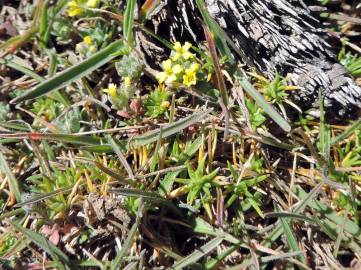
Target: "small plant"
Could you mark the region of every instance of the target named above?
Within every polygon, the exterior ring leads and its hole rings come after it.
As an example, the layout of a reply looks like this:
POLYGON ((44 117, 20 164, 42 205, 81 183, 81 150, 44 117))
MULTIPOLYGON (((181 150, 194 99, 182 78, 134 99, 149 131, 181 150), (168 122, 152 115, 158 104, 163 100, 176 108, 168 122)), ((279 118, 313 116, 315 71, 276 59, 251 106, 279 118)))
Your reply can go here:
POLYGON ((287 78, 282 78, 277 71, 273 80, 271 81, 262 76, 257 74, 251 73, 251 75, 257 79, 255 86, 260 92, 262 92, 266 99, 272 103, 278 104, 277 105, 284 115, 286 115, 286 111, 284 107, 283 103, 287 103, 293 107, 301 113, 302 113, 301 109, 295 104, 286 98, 288 97, 287 91, 296 90, 298 89, 298 86, 287 85, 287 78))
MULTIPOLYGON (((81 173, 77 173, 74 168, 68 168, 64 171, 55 170, 50 178, 39 175, 31 178, 35 185, 31 191, 40 194, 44 194, 49 193, 61 188, 70 187, 74 185, 81 177, 81 173)), ((67 195, 60 193, 60 194, 53 196, 45 201, 47 212, 47 216, 51 219, 63 218, 68 208, 67 195)))
POLYGON ((263 125, 267 119, 264 112, 252 99, 248 98, 246 98, 245 103, 248 110, 249 111, 250 121, 253 128, 256 129, 263 126, 263 125))
POLYGON ((154 118, 159 116, 165 113, 169 107, 170 106, 170 102, 168 100, 171 94, 163 87, 159 86, 150 94, 145 103, 145 106, 147 110, 146 115, 147 115, 154 118))
POLYGON ((361 56, 354 54, 356 55, 354 55, 349 52, 346 53, 346 51, 344 47, 340 52, 339 55, 339 59, 342 65, 343 64, 346 68, 347 70, 352 76, 356 78, 361 77, 361 56))
POLYGON ((68 18, 64 17, 57 17, 53 24, 51 34, 56 37, 56 41, 60 44, 67 44, 71 42, 72 40, 71 38, 74 33, 75 29, 71 22, 70 22, 68 18))
POLYGON ((129 100, 134 96, 136 90, 135 86, 132 82, 130 77, 124 77, 123 83, 122 83, 119 88, 116 84, 112 83, 110 83, 107 88, 103 89, 103 92, 107 93, 110 100, 114 108, 120 110, 128 108, 129 104, 129 100))
POLYGON ((88 35, 83 37, 83 41, 77 44, 76 47, 76 51, 81 54, 87 57, 89 57, 89 56, 97 51, 97 45, 93 38, 92 37, 88 35))
POLYGON ((191 163, 187 163, 187 170, 189 178, 178 178, 176 181, 184 185, 178 189, 172 192, 173 196, 178 196, 183 194, 187 194, 187 202, 189 205, 193 205, 195 201, 199 199, 198 204, 199 206, 203 205, 203 206, 207 211, 208 215, 211 216, 210 210, 209 203, 212 198, 211 192, 211 188, 219 186, 219 185, 215 180, 219 170, 218 168, 207 174, 205 174, 205 163, 207 156, 205 155, 199 162, 196 170, 192 167, 191 163))
MULTIPOLYGON (((268 177, 268 175, 262 175, 246 179, 242 179, 239 183, 234 184, 229 187, 229 190, 232 195, 230 196, 225 205, 226 208, 230 207, 236 200, 236 199, 241 197, 245 197, 245 199, 242 203, 243 209, 247 209, 247 204, 253 207, 260 216, 264 217, 263 211, 261 209, 261 202, 259 198, 260 194, 256 192, 255 194, 250 193, 249 188, 255 186, 259 183, 266 180, 268 177)), ((228 160, 228 167, 231 172, 232 177, 234 181, 238 182, 240 176, 239 172, 235 170, 228 160)), ((259 168, 258 164, 256 167, 259 168)))
POLYGON ((118 75, 125 78, 126 77, 130 78, 134 81, 139 79, 141 75, 143 69, 143 65, 142 63, 136 55, 131 53, 131 54, 123 56, 120 61, 116 62, 115 66, 117 71, 118 75))
POLYGON ((37 116, 42 117, 47 121, 51 121, 55 119, 59 115, 63 108, 62 104, 50 98, 44 97, 45 98, 40 98, 36 100, 33 104, 33 107, 31 111, 35 113, 37 116))

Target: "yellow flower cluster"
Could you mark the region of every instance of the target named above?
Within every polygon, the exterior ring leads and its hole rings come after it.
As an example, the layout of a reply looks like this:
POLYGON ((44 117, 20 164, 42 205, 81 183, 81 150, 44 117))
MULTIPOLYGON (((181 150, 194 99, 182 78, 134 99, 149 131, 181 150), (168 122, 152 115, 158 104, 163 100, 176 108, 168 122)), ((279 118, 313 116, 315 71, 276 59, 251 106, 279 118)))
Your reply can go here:
POLYGON ((163 71, 158 73, 156 77, 159 83, 172 84, 176 82, 181 83, 186 86, 196 85, 197 81, 197 73, 200 69, 200 65, 196 61, 196 57, 188 50, 193 46, 188 41, 182 46, 180 42, 176 42, 173 47, 173 49, 170 58, 167 60, 162 62, 163 71))
POLYGON ((82 7, 77 1, 73 0, 68 3, 68 8, 67 10, 68 16, 72 17, 81 15, 83 13, 83 9, 82 7))
POLYGON ((68 4, 67 13, 69 17, 79 16, 83 14, 85 10, 85 8, 95 8, 99 5, 100 1, 101 0, 70 0, 68 4))
POLYGON ((93 38, 89 36, 85 36, 83 39, 83 41, 77 44, 76 47, 76 51, 80 53, 81 54, 88 56, 96 52, 97 51, 97 47, 95 42, 94 42, 93 38))
MULTIPOLYGON (((109 85, 108 83, 108 88, 103 89, 103 93, 104 92, 108 94, 113 98, 119 97, 118 96, 118 86, 116 84, 112 83, 110 83, 109 85)), ((131 87, 132 85, 132 78, 128 77, 124 77, 124 81, 123 86, 126 87, 131 87)))

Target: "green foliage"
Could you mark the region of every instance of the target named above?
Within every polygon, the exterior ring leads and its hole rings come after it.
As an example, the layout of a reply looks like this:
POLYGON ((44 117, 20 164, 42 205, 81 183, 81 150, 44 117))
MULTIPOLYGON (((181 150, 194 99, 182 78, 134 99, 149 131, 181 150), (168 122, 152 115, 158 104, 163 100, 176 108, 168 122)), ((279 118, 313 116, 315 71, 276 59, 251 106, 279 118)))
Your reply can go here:
MULTIPOLYGON (((227 163, 228 167, 231 172, 232 177, 235 184, 230 185, 228 188, 231 194, 225 205, 226 208, 230 207, 236 200, 237 198, 241 197, 245 197, 244 201, 242 201, 241 206, 244 211, 248 208, 248 205, 252 206, 261 217, 264 217, 263 210, 262 212, 261 207, 262 203, 260 199, 260 192, 251 193, 248 188, 255 186, 259 183, 266 180, 268 177, 268 175, 261 175, 256 177, 252 177, 247 179, 243 179, 237 184, 238 180, 239 182, 240 173, 236 170, 234 168, 228 160, 227 163)), ((253 163, 256 168, 259 169, 259 165, 263 162, 255 160, 253 163)))
POLYGON ((137 213, 140 205, 141 199, 142 198, 132 197, 134 196, 130 196, 125 199, 124 206, 130 213, 135 214, 137 213))
POLYGON ((204 171, 205 169, 205 163, 207 156, 203 156, 205 157, 200 161, 196 170, 195 171, 190 163, 187 164, 187 167, 189 179, 185 179, 186 185, 187 191, 188 189, 187 201, 191 206, 197 198, 201 198, 201 200, 205 202, 212 198, 211 191, 212 186, 219 186, 214 180, 218 173, 219 167, 206 175, 204 171))
POLYGON ((145 106, 147 110, 145 115, 155 118, 165 113, 167 110, 170 104, 168 100, 171 95, 167 90, 159 86, 149 95, 145 103, 145 106))
POLYGON ((119 76, 132 78, 130 79, 135 80, 139 78, 141 74, 143 67, 142 63, 141 62, 138 57, 134 54, 130 54, 128 55, 124 55, 121 59, 120 61, 116 62, 115 66, 119 76))
POLYGON ((57 42, 61 44, 67 44, 71 42, 72 40, 72 36, 74 35, 75 29, 73 25, 69 19, 61 16, 60 16, 56 18, 56 19, 53 23, 51 34, 56 37, 57 42))
POLYGON ((42 117, 47 121, 51 121, 55 119, 59 115, 63 108, 62 104, 61 104, 53 99, 45 97, 43 97, 38 99, 33 102, 33 108, 30 110, 35 113, 37 116, 42 117))
MULTIPOLYGON (((75 168, 70 167, 63 171, 55 170, 50 178, 48 177, 39 175, 31 178, 34 184, 32 191, 39 194, 46 194, 55 191, 58 189, 74 186, 81 176, 81 172, 77 172, 75 168)), ((53 196, 45 201, 47 212, 48 217, 52 219, 59 214, 64 215, 68 208, 67 195, 60 193, 60 194, 53 196)))
POLYGON ((285 91, 285 87, 287 86, 286 81, 286 79, 282 79, 282 78, 279 74, 277 72, 273 81, 267 81, 263 83, 263 88, 264 94, 270 101, 278 103, 282 103, 287 96, 286 92, 285 91))
POLYGON ((252 127, 255 129, 262 126, 265 122, 268 119, 265 117, 265 113, 263 111, 252 99, 246 98, 245 103, 247 108, 249 112, 250 120, 252 127))
POLYGON ((79 132, 81 127, 80 122, 81 120, 85 120, 87 119, 83 119, 85 114, 83 114, 80 112, 78 107, 76 107, 71 110, 66 112, 63 118, 62 118, 58 121, 59 125, 64 131, 66 133, 75 133, 79 132))
POLYGON ((346 51, 344 47, 339 54, 339 59, 342 65, 343 64, 344 65, 349 73, 356 78, 361 77, 361 56, 360 56, 356 54, 354 55, 349 52, 346 53, 346 51))
POLYGON ((301 126, 305 131, 310 132, 310 130, 309 126, 311 123, 311 121, 315 121, 315 118, 309 115, 302 115, 298 118, 300 119, 295 123, 301 126))
MULTIPOLYGON (((0 240, 0 257, 1 257, 15 244, 18 240, 16 236, 12 234, 7 234, 4 238, 0 240)), ((1 267, 1 263, 0 261, 0 265, 1 267)))

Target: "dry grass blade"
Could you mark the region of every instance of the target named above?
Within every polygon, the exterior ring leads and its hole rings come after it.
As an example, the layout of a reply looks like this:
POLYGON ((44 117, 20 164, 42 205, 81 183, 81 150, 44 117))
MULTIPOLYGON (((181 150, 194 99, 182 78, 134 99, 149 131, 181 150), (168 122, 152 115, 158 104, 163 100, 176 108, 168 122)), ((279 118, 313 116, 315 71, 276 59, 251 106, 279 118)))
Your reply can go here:
MULTIPOLYGON (((21 195, 20 188, 18 182, 12 172, 2 152, 0 150, 0 172, 4 173, 8 179, 10 190, 12 194, 11 198, 16 200, 17 202, 21 202, 21 195)), ((14 204, 15 202, 16 201, 12 201, 11 204, 14 204)))

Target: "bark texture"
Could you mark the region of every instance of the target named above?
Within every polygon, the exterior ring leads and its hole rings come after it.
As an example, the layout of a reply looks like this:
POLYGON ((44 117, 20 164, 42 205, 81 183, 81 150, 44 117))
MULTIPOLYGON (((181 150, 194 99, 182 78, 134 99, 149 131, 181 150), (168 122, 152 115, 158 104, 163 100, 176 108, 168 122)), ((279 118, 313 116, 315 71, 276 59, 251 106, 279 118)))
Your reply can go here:
MULTIPOLYGON (((302 89, 293 92, 292 98, 303 110, 318 106, 318 91, 322 93, 326 110, 342 117, 353 115, 361 105, 361 88, 356 85, 352 77, 338 61, 327 42, 327 32, 321 28, 319 23, 312 15, 305 3, 301 0, 205 0, 208 12, 217 22, 247 59, 238 59, 244 62, 250 62, 267 77, 272 79, 277 71, 283 76, 288 75, 292 82, 302 89)), ((204 41, 200 14, 194 0, 181 1, 171 0, 163 0, 147 26, 163 37, 169 40, 188 41, 199 44, 204 41)), ((139 34, 141 39, 148 41, 141 44, 142 49, 150 61, 159 61, 167 52, 160 44, 150 37, 139 34)))

